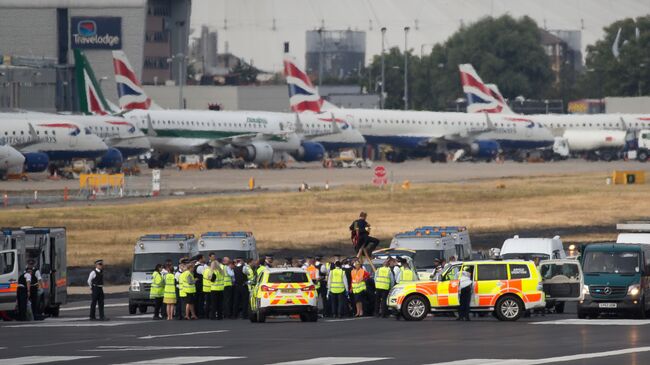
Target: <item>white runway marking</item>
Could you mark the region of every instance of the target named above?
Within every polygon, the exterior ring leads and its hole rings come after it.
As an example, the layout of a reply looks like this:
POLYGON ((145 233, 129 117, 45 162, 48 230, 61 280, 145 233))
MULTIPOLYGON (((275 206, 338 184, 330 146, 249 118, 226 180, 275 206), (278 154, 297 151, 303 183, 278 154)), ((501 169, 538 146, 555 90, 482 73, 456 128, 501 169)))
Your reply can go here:
POLYGON ((246 357, 219 356, 203 356, 199 357, 183 356, 181 357, 175 357, 155 359, 129 363, 117 364, 118 365, 168 365, 187 364, 191 364, 207 362, 218 361, 231 360, 242 359, 246 357))
POLYGON ((552 325, 592 325, 605 326, 609 325, 624 326, 633 326, 646 325, 650 324, 650 320, 622 319, 565 319, 563 320, 533 322, 530 324, 545 325, 545 324, 552 325))
POLYGON ((146 339, 163 338, 167 337, 184 336, 197 335, 201 334, 216 333, 228 332, 228 330, 215 330, 213 331, 202 331, 198 332, 182 333, 173 334, 157 335, 150 335, 146 336, 138 337, 138 339, 146 339))
POLYGON ((56 362, 71 361, 75 360, 95 358, 97 356, 28 356, 24 357, 5 359, 0 359, 0 365, 21 365, 38 364, 56 362))
MULTIPOLYGON (((89 310, 91 305, 87 304, 89 305, 73 307, 63 308, 60 309, 61 312, 71 311, 84 310, 89 310)), ((113 303, 111 304, 105 304, 104 308, 119 307, 123 307, 128 306, 128 303, 113 303)))
POLYGON ((154 322, 138 322, 134 321, 130 322, 120 321, 109 321, 105 322, 97 321, 80 321, 78 322, 51 322, 31 324, 15 325, 3 326, 6 328, 36 328, 59 327, 113 327, 117 326, 138 324, 147 323, 152 323, 154 322))
POLYGON ((329 320, 325 320, 322 322, 328 322, 326 323, 333 322, 337 322, 352 321, 368 319, 372 318, 374 317, 355 317, 353 318, 334 319, 329 320))
POLYGON ((127 351, 149 351, 172 350, 185 350, 214 349, 219 349, 223 346, 100 346, 95 349, 85 350, 80 350, 86 352, 104 352, 127 351))
POLYGON ((366 362, 370 362, 384 360, 388 360, 393 359, 386 357, 321 357, 317 358, 308 359, 293 361, 270 364, 271 365, 332 365, 353 364, 366 362))
POLYGON ((623 355, 650 351, 650 346, 639 347, 593 353, 589 353, 554 357, 538 359, 470 359, 432 364, 429 365, 498 365, 507 364, 530 365, 546 364, 553 363, 574 361, 588 359, 623 355))

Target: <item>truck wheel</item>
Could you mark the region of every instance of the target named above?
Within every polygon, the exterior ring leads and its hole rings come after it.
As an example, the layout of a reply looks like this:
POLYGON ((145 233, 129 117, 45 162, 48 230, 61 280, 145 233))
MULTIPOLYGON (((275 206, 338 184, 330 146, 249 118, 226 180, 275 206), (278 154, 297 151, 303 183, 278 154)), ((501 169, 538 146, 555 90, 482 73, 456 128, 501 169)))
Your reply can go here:
POLYGON ((129 303, 128 308, 129 314, 133 315, 136 314, 137 309, 137 305, 129 303))
POLYGON ((637 156, 638 160, 642 162, 646 162, 648 159, 648 153, 645 151, 640 151, 637 156))
POLYGON ((565 306, 565 302, 558 302, 560 303, 556 303, 554 307, 555 311, 555 313, 560 314, 564 313, 565 306))
POLYGON ((138 309, 141 314, 145 314, 147 311, 147 305, 139 305, 138 309))
POLYGON ((611 162, 613 159, 613 155, 608 151, 604 151, 604 153, 603 151, 600 157, 602 161, 611 162))
POLYGON ((427 316, 430 311, 430 305, 427 298, 421 295, 413 295, 406 298, 403 303, 401 312, 405 320, 410 321, 419 321, 423 320, 427 316))
POLYGON ((496 313, 498 319, 502 321, 515 321, 519 319, 523 314, 525 307, 522 301, 518 297, 511 295, 507 295, 498 299, 495 309, 496 313))

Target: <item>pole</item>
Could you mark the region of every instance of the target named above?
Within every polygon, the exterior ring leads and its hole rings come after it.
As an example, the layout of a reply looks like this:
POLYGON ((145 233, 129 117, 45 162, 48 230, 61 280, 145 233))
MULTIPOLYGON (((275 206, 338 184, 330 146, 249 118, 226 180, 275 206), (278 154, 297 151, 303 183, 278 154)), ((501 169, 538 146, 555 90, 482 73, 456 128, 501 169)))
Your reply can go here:
POLYGON ((178 56, 179 72, 179 109, 184 109, 183 96, 183 62, 184 58, 182 53, 180 53, 176 56, 178 56))
POLYGON ((322 27, 318 29, 320 46, 319 51, 319 75, 318 80, 319 92, 320 92, 322 84, 323 66, 322 67, 323 61, 323 27, 322 27))
POLYGON ((384 49, 385 43, 385 39, 386 27, 382 27, 381 30, 381 43, 382 41, 381 48, 381 86, 380 105, 380 109, 384 109, 385 82, 385 47, 384 49))
POLYGON ((404 53, 404 110, 408 110, 408 55, 407 40, 408 32, 410 28, 407 26, 408 27, 404 27, 405 42, 404 53))

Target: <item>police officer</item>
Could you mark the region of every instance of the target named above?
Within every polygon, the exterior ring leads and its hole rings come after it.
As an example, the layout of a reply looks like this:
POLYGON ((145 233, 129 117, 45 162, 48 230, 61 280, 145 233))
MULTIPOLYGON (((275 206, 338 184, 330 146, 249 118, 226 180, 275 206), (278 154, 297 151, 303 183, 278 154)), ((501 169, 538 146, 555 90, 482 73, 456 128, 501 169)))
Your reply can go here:
POLYGON ((387 299, 388 293, 394 284, 394 278, 393 273, 390 267, 391 259, 387 259, 384 263, 383 266, 376 271, 374 279, 375 283, 375 296, 376 300, 375 307, 376 315, 379 316, 388 317, 388 310, 386 301, 387 299))
POLYGON ((164 292, 165 290, 165 285, 163 277, 161 273, 162 269, 162 264, 156 264, 155 268, 152 274, 152 281, 150 291, 150 297, 154 302, 154 309, 153 320, 162 320, 161 311, 163 303, 164 292))
MULTIPOLYGON (((204 318, 209 319, 212 306, 212 296, 211 294, 214 276, 214 274, 211 268, 211 262, 210 264, 206 264, 202 274, 202 288, 204 299, 204 307, 203 311, 204 315, 204 318)), ((214 252, 209 255, 214 255, 214 252)))
POLYGON ((224 289, 223 294, 223 310, 225 318, 234 318, 233 311, 233 284, 234 270, 233 272, 234 265, 229 257, 224 257, 222 261, 223 261, 223 265, 222 265, 224 273, 223 278, 224 289))
POLYGON ((242 258, 236 258, 233 270, 234 274, 233 279, 233 309, 232 318, 237 318, 240 314, 243 319, 247 318, 249 294, 247 284, 248 278, 245 272, 245 267, 246 267, 242 258))
POLYGON ((346 304, 346 298, 348 291, 348 282, 345 273, 342 269, 342 265, 340 261, 334 262, 335 268, 330 271, 328 278, 328 294, 332 308, 332 315, 337 318, 340 318, 344 312, 344 307, 346 304))
POLYGON ((408 262, 405 257, 404 259, 403 257, 399 259, 401 265, 398 267, 400 267, 400 271, 399 280, 396 280, 396 283, 406 282, 411 281, 415 281, 417 277, 414 270, 413 270, 408 266, 408 262))
POLYGON ((212 296, 211 302, 210 319, 213 320, 223 320, 223 303, 224 281, 225 270, 224 270, 222 265, 216 260, 211 263, 211 272, 213 273, 212 280, 211 296, 212 296))
POLYGON ((41 311, 40 299, 39 290, 41 287, 42 277, 40 271, 35 266, 35 260, 29 259, 27 262, 27 267, 31 272, 31 279, 29 283, 29 296, 31 303, 31 307, 34 319, 35 320, 42 320, 43 318, 41 311))
POLYGON ((205 318, 204 309, 205 297, 203 289, 203 273, 206 267, 206 261, 204 255, 200 254, 195 256, 196 264, 195 273, 194 273, 196 285, 195 307, 196 315, 200 318, 205 318))
POLYGON ((460 304, 458 312, 458 316, 457 321, 470 321, 469 315, 470 309, 470 305, 472 293, 472 283, 473 285, 471 267, 466 268, 468 269, 462 271, 460 276, 459 285, 460 291, 459 300, 460 304))
POLYGON ((104 275, 103 260, 100 259, 95 261, 95 266, 94 270, 90 272, 87 283, 90 288, 92 293, 90 311, 89 317, 91 321, 97 320, 106 321, 109 319, 104 315, 104 296, 103 287, 104 283, 103 276, 104 275), (96 316, 96 310, 97 306, 99 313, 99 320, 96 316))
POLYGON ((163 301, 166 305, 165 316, 167 320, 173 320, 174 316, 175 308, 177 300, 177 291, 175 277, 173 271, 173 263, 169 259, 165 266, 165 272, 163 276, 164 280, 164 290, 163 301))
POLYGON ((18 278, 17 295, 17 305, 18 309, 17 318, 18 321, 27 321, 27 304, 29 300, 30 291, 29 288, 32 278, 32 270, 28 267, 23 274, 18 278))

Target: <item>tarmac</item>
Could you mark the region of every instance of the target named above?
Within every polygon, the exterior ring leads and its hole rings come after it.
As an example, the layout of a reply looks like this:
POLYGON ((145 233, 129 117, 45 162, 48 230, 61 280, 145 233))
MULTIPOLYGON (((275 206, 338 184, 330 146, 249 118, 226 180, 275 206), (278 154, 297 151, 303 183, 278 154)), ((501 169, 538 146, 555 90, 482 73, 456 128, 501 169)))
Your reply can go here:
POLYGON ((566 313, 522 318, 516 322, 500 322, 491 316, 472 318, 472 322, 458 322, 449 317, 429 317, 420 323, 370 317, 334 319, 322 319, 315 323, 305 323, 285 317, 269 319, 266 323, 251 323, 247 320, 152 321, 150 314, 127 315, 127 298, 107 299, 106 312, 110 320, 106 322, 88 322, 88 300, 69 303, 62 308, 60 317, 36 322, 0 322, 0 365, 41 364, 280 364, 330 365, 335 364, 435 364, 439 365, 538 364, 650 364, 650 320, 615 318, 592 320, 577 320, 574 306, 568 305, 566 313))
MULTIPOLYGON (((178 194, 221 193, 248 191, 250 178, 254 179, 256 188, 268 190, 297 190, 303 182, 315 187, 349 185, 371 185, 374 174, 373 168, 323 168, 320 163, 295 163, 286 169, 247 169, 193 170, 180 171, 170 167, 161 170, 161 195, 178 194)), ((390 182, 400 183, 406 180, 415 183, 451 182, 508 177, 535 176, 592 173, 602 173, 604 178, 614 170, 650 170, 650 164, 633 161, 591 162, 579 159, 544 163, 521 163, 508 161, 504 163, 471 162, 434 164, 425 159, 408 161, 403 163, 375 163, 374 166, 384 165, 390 182)), ((54 190, 59 195, 67 186, 72 196, 79 188, 79 180, 49 180, 45 174, 30 174, 30 180, 25 182, 17 180, 0 182, 0 188, 10 194, 18 192, 31 195, 35 189, 43 196, 54 190)), ((144 168, 139 176, 125 176, 125 192, 150 193, 152 181, 151 169, 144 168)))

